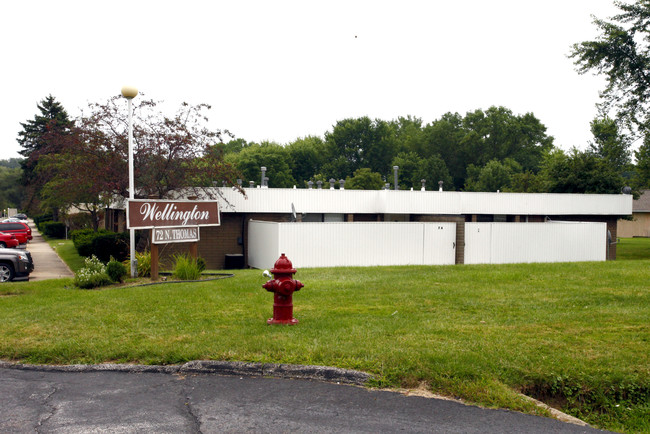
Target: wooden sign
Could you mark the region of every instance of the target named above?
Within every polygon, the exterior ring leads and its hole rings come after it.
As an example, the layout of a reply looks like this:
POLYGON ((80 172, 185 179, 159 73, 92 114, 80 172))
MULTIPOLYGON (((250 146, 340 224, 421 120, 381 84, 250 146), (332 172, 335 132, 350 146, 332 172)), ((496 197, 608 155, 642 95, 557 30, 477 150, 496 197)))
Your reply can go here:
POLYGON ((128 201, 127 212, 127 228, 132 229, 177 228, 177 227, 216 226, 220 226, 220 217, 217 201, 179 201, 157 200, 143 200, 137 199, 128 201))
POLYGON ((160 244, 184 242, 199 242, 199 227, 177 227, 175 228, 152 228, 152 243, 156 244, 160 244))

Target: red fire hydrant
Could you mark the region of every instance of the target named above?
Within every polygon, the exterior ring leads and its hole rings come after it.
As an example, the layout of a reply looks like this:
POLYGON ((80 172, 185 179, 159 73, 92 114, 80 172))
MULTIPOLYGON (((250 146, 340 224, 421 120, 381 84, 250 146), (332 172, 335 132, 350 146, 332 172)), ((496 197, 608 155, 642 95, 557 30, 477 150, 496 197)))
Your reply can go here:
POLYGON ((269 271, 274 274, 274 279, 269 280, 261 286, 268 291, 274 293, 273 317, 267 320, 267 324, 278 324, 293 325, 298 323, 297 319, 293 318, 293 309, 292 296, 293 292, 300 290, 304 285, 299 281, 292 278, 297 271, 293 266, 290 260, 282 253, 280 258, 275 262, 274 268, 269 271))

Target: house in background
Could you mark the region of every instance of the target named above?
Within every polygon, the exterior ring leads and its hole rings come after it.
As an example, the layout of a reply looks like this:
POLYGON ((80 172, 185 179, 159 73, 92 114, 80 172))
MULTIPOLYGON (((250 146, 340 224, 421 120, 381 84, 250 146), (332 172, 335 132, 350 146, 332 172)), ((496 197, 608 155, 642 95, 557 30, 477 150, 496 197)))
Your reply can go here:
POLYGON ((618 221, 617 236, 622 238, 639 237, 650 237, 650 190, 644 190, 639 199, 633 201, 633 209, 632 220, 628 220, 622 219, 618 221))

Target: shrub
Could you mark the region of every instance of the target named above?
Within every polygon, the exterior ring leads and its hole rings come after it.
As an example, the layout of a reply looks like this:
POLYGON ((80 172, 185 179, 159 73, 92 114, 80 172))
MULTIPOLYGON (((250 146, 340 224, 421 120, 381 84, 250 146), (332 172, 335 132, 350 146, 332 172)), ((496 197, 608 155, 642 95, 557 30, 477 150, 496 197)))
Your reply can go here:
POLYGON ((110 278, 114 282, 122 282, 124 278, 127 274, 127 270, 124 264, 112 258, 108 263, 106 267, 106 272, 110 278))
POLYGON ((66 231, 66 227, 63 222, 45 221, 40 223, 40 227, 43 234, 49 237, 54 238, 65 238, 66 231))
POLYGON ((94 233, 94 230, 90 228, 83 228, 85 229, 74 230, 70 232, 70 237, 74 244, 79 238, 89 235, 88 234, 94 233))
POLYGON ((111 257, 115 258, 121 262, 129 256, 129 233, 118 233, 106 231, 102 231, 97 233, 92 239, 92 254, 93 254, 103 261, 110 261, 111 257))
POLYGON ((78 253, 82 256, 88 257, 94 255, 104 262, 108 262, 111 257, 115 258, 121 262, 128 257, 129 251, 129 233, 117 233, 103 229, 101 229, 96 232, 91 229, 82 229, 71 232, 71 238, 78 253))
POLYGON ((93 229, 88 228, 71 232, 71 238, 75 247, 80 256, 90 257, 93 253, 92 241, 96 233, 93 229))
POLYGON ((199 268, 198 261, 192 258, 186 254, 178 254, 174 256, 174 276, 181 280, 196 280, 200 278, 201 272, 199 268))
POLYGON ((48 221, 52 221, 54 217, 53 216, 52 214, 41 214, 43 215, 38 215, 33 217, 33 220, 39 231, 42 231, 41 223, 48 221))
POLYGON ((79 270, 75 276, 74 280, 74 284, 80 288, 85 289, 89 289, 111 284, 112 282, 106 271, 106 267, 98 258, 94 256, 89 257, 84 260, 84 267, 79 270))

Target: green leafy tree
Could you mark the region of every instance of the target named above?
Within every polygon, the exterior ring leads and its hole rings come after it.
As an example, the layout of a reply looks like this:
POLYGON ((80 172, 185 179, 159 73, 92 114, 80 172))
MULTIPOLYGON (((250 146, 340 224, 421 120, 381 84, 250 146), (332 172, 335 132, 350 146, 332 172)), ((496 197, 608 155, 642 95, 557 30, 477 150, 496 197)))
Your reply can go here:
POLYGON ((299 138, 285 147, 289 157, 289 163, 293 177, 298 184, 301 185, 310 180, 316 174, 320 172, 323 166, 328 159, 328 155, 326 146, 324 142, 320 137, 312 136, 308 136, 303 138, 299 138))
POLYGON ((622 176, 606 163, 604 159, 589 151, 583 151, 573 148, 568 155, 559 150, 548 154, 540 174, 544 177, 547 191, 553 193, 589 193, 612 194, 620 193, 624 183, 622 176))
POLYGON ((647 135, 643 143, 635 153, 636 161, 634 184, 637 189, 650 189, 650 139, 647 135))
POLYGON ((487 192, 506 191, 512 188, 513 178, 514 174, 521 173, 521 165, 513 159, 507 158, 503 162, 495 159, 490 161, 482 168, 472 165, 468 166, 468 176, 465 190, 470 191, 483 191, 487 192))
POLYGON ((438 181, 443 181, 443 185, 445 189, 453 189, 453 183, 446 166, 445 162, 437 155, 432 155, 424 160, 414 152, 404 152, 397 155, 392 164, 399 167, 399 182, 402 188, 407 189, 412 188, 417 189, 421 189, 421 180, 425 180, 430 189, 438 189, 438 181))
POLYGON ((390 163, 396 154, 397 149, 393 126, 389 123, 380 119, 372 120, 367 117, 353 119, 345 119, 336 123, 332 131, 325 134, 325 140, 330 146, 332 164, 325 164, 324 172, 329 172, 334 178, 344 178, 360 168, 370 168, 373 172, 386 173, 390 172, 390 163))
POLYGON ((594 22, 600 33, 596 40, 579 42, 573 45, 571 56, 580 74, 590 72, 607 77, 607 86, 601 93, 600 111, 605 115, 612 110, 616 110, 617 118, 631 131, 639 130, 644 134, 650 125, 649 111, 650 93, 650 3, 646 0, 638 0, 633 3, 613 2, 622 11, 608 20, 594 18, 594 22))
POLYGON ((476 159, 475 164, 483 165, 492 160, 504 160, 508 158, 516 161, 525 170, 538 170, 540 164, 545 151, 552 148, 553 138, 546 134, 546 127, 531 113, 520 115, 514 115, 511 110, 501 107, 490 107, 487 111, 478 110, 468 113, 463 120, 465 128, 476 133, 478 140, 473 143, 470 149, 476 159))
POLYGON ((21 201, 23 196, 24 187, 21 183, 22 170, 18 167, 9 167, 0 165, 0 211, 9 208, 20 208, 21 201))
POLYGON ((23 161, 23 159, 17 158, 9 158, 11 159, 0 160, 0 167, 10 168, 11 169, 18 168, 22 167, 21 164, 23 161))
MULTIPOLYGON (((129 197, 128 160, 128 113, 124 99, 115 96, 104 103, 91 103, 87 114, 77 119, 74 125, 64 135, 51 130, 47 139, 57 151, 44 154, 39 162, 38 175, 44 172, 48 175, 42 187, 48 204, 66 209, 73 207, 91 214, 95 228, 100 211, 112 200, 129 197)), ((168 117, 157 111, 155 102, 148 100, 136 100, 134 104, 134 180, 136 198, 176 198, 179 192, 187 196, 198 196, 215 197, 213 182, 224 179, 233 184, 237 174, 235 168, 224 161, 221 152, 214 146, 221 141, 222 130, 208 130, 206 112, 210 107, 202 104, 194 106, 182 104, 174 116, 168 117)))
POLYGON ((629 169, 631 162, 631 158, 630 143, 626 136, 620 133, 616 121, 607 117, 600 119, 596 119, 591 122, 591 131, 594 137, 594 141, 590 145, 591 151, 601 158, 614 170, 622 174, 629 169))
POLYGON ((345 188, 353 190, 381 190, 384 184, 381 174, 372 171, 368 168, 362 168, 356 170, 353 175, 354 176, 346 178, 345 188))
POLYGON ((391 125, 394 131, 397 151, 398 153, 407 152, 415 152, 417 153, 425 147, 424 135, 422 119, 416 117, 408 116, 406 117, 398 117, 398 119, 391 122, 391 125))
POLYGON ((535 173, 539 170, 544 154, 553 148, 553 137, 546 135, 546 127, 532 114, 516 115, 510 110, 503 107, 490 107, 487 111, 477 110, 467 113, 464 117, 456 113, 447 113, 440 119, 423 128, 424 139, 419 145, 418 155, 426 158, 437 153, 443 158, 453 180, 454 186, 458 189, 466 185, 468 167, 480 168, 493 160, 503 161, 511 159, 517 162, 523 170, 535 173))
POLYGON ((266 175, 269 179, 268 183, 269 187, 278 188, 290 188, 297 183, 292 175, 290 164, 290 157, 288 151, 283 147, 276 143, 265 142, 261 144, 253 144, 243 150, 232 160, 243 177, 245 184, 249 181, 254 181, 258 185, 261 181, 261 167, 267 167, 266 175))
POLYGON ((459 189, 465 184, 466 170, 467 166, 472 157, 471 153, 467 148, 465 138, 467 134, 467 130, 462 125, 463 120, 461 115, 457 113, 446 113, 441 118, 430 123, 423 128, 423 138, 422 142, 418 142, 415 151, 422 158, 428 158, 434 155, 439 155, 443 158, 452 180, 453 185, 455 189, 459 189))

